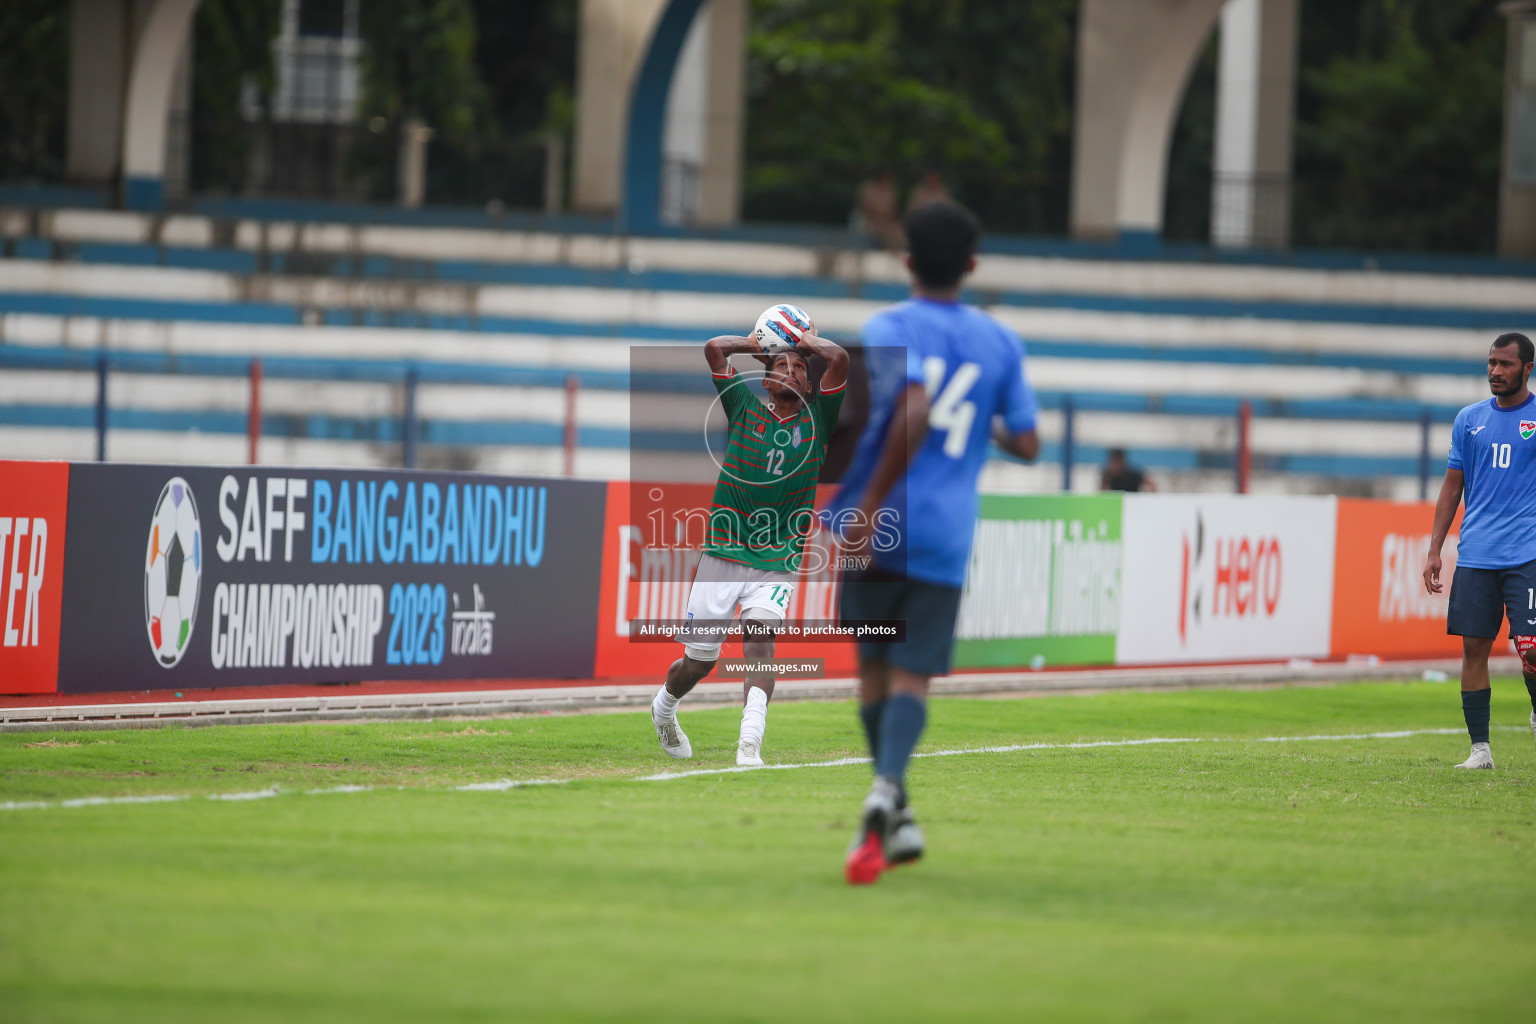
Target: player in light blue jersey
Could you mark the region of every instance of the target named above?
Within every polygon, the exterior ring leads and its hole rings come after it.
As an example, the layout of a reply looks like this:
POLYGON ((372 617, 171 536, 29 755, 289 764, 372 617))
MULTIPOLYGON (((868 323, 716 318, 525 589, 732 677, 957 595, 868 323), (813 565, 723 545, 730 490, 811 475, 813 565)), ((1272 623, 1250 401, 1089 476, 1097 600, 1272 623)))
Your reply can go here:
POLYGON ((1490 699, 1488 660, 1506 613, 1512 637, 1521 655, 1525 683, 1532 699, 1531 729, 1536 738, 1536 404, 1528 385, 1533 366, 1533 342, 1523 334, 1507 333, 1495 339, 1488 356, 1488 381, 1493 397, 1462 409, 1455 418, 1446 476, 1439 495, 1424 576, 1428 592, 1441 593, 1442 548, 1463 495, 1465 507, 1449 599, 1447 633, 1463 637, 1461 684, 1463 711, 1472 745, 1470 757, 1456 767, 1494 769, 1489 741, 1490 699))
POLYGON ((972 214, 950 203, 934 203, 914 209, 905 220, 913 298, 873 316, 862 332, 871 379, 870 418, 841 487, 823 514, 849 554, 870 553, 873 564, 844 583, 841 610, 844 620, 904 620, 905 640, 891 643, 859 643, 861 715, 876 773, 846 865, 847 879, 854 884, 872 883, 886 867, 921 857, 924 841, 907 804, 904 781, 907 764, 925 726, 929 679, 949 671, 957 615, 977 517, 977 480, 993 441, 1026 461, 1038 455, 1037 401, 1025 375, 1023 342, 986 313, 959 303, 962 280, 974 269, 979 226, 972 214))

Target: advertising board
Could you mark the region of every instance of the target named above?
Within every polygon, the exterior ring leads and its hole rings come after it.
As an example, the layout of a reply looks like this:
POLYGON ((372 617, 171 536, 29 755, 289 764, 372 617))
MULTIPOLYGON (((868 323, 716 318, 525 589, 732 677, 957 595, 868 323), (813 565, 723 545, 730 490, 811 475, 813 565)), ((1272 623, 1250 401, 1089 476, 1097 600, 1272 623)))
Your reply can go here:
MULTIPOLYGON (((659 679, 680 652, 668 631, 637 627, 682 619, 707 520, 713 485, 598 483, 433 472, 147 466, 0 461, 0 692, 13 695, 400 680, 659 679)), ((1445 595, 1426 595, 1420 577, 1433 514, 1431 504, 1311 497, 1135 495, 984 496, 957 630, 956 669, 1105 664, 1164 664, 1374 655, 1386 658, 1455 656, 1459 641, 1444 634, 1445 595)), ((814 531, 785 620, 806 627, 837 621, 840 580, 854 558, 814 531)), ((779 639, 779 656, 824 659, 827 675, 848 676, 857 670, 853 643, 804 628, 802 639, 779 639)), ((1455 567, 1455 528, 1444 550, 1447 583, 1455 567)))
POLYGON ((1460 656, 1461 638, 1445 634, 1446 613, 1459 536, 1459 515, 1442 550, 1442 581, 1445 589, 1439 594, 1427 593, 1422 574, 1433 524, 1434 504, 1427 502, 1391 502, 1362 499, 1339 499, 1333 601, 1332 653, 1340 657, 1362 654, 1396 658, 1460 656))
POLYGON ((58 675, 59 692, 211 687, 401 679, 588 677, 592 674, 604 484, 445 473, 77 464, 71 469, 58 675))
POLYGON ((1121 604, 1121 495, 983 496, 957 627, 955 667, 1005 667, 1113 664, 1121 604))
POLYGON ((60 618, 64 584, 67 497, 70 477, 69 463, 0 461, 0 692, 24 694, 55 692, 58 662, 60 618))
MULTIPOLYGON (((675 621, 685 618, 688 592, 701 551, 702 529, 693 531, 690 517, 710 508, 714 485, 701 483, 635 484, 616 482, 608 484, 596 644, 596 675, 600 678, 654 678, 659 682, 672 662, 682 654, 677 642, 647 640, 637 633, 634 623, 675 621), (646 489, 640 499, 632 500, 632 488, 646 489)), ((807 540, 805 564, 784 617, 787 623, 829 622, 837 619, 840 574, 824 531, 818 531, 807 540)), ((780 641, 775 644, 775 656, 823 658, 828 676, 853 675, 857 661, 852 643, 832 641, 780 641)), ((722 656, 740 656, 740 641, 726 642, 722 656)))
POLYGON ((1123 500, 1122 539, 1125 557, 1116 659, 1119 664, 1158 664, 1324 657, 1329 655, 1333 600, 1336 499, 1328 497, 1127 494, 1123 500))

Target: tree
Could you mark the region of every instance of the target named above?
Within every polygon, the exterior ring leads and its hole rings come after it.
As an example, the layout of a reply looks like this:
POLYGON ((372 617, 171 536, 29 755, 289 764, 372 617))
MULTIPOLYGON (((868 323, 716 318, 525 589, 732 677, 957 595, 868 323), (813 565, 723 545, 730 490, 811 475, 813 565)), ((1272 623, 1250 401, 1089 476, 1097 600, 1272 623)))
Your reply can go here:
POLYGON ((1355 0, 1349 3, 1310 3, 1303 13, 1302 72, 1296 144, 1295 238, 1304 245, 1492 252, 1495 245, 1497 198, 1502 139, 1504 20, 1497 12, 1497 0, 1355 0))
POLYGON ((53 0, 8 0, 0 5, 0 179, 59 179, 63 176, 69 68, 68 7, 53 0))
POLYGON ((281 0, 201 0, 194 23, 193 68, 193 112, 190 179, 194 190, 239 191, 244 185, 249 173, 254 137, 242 107, 242 93, 249 85, 265 103, 275 88, 271 43, 281 25, 281 0))
POLYGON ((1058 230, 1066 224, 1065 173, 1070 147, 1070 108, 1075 0, 1000 3, 983 0, 754 0, 748 51, 748 113, 744 206, 748 218, 839 222, 847 218, 857 181, 880 170, 891 170, 909 184, 927 170, 940 171, 959 198, 976 208, 990 227, 1017 230, 1058 230))

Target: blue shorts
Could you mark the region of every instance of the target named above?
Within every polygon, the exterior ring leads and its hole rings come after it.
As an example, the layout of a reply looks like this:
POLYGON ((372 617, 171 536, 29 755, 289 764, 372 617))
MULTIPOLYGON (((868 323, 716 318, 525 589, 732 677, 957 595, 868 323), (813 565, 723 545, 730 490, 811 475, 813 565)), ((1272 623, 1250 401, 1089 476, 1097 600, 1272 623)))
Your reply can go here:
POLYGON ((1502 621, 1507 612, 1511 637, 1536 635, 1536 559, 1516 567, 1505 569, 1492 569, 1457 566, 1451 583, 1446 633, 1467 637, 1496 638, 1502 621))
POLYGON ((945 675, 949 671, 961 593, 960 588, 918 580, 906 579, 874 569, 850 576, 843 584, 841 595, 841 613, 844 620, 901 620, 907 623, 903 642, 859 642, 858 649, 860 660, 894 664, 918 675, 931 676, 945 675))

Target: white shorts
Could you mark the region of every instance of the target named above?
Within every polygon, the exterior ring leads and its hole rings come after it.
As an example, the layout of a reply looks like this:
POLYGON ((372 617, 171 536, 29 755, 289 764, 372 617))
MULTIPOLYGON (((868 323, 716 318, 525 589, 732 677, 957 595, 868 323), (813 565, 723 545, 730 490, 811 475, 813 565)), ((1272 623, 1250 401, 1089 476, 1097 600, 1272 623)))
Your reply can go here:
POLYGON ((689 592, 686 618, 693 623, 718 623, 719 639, 712 643, 706 642, 697 631, 684 642, 687 656, 699 661, 713 661, 718 659, 727 626, 734 617, 738 604, 743 619, 750 618, 783 621, 795 588, 795 573, 764 570, 717 558, 705 552, 701 557, 696 575, 689 592))

